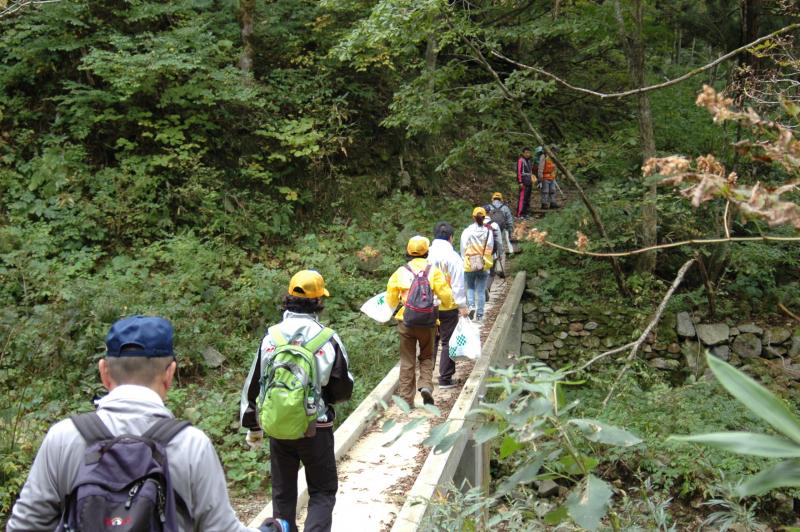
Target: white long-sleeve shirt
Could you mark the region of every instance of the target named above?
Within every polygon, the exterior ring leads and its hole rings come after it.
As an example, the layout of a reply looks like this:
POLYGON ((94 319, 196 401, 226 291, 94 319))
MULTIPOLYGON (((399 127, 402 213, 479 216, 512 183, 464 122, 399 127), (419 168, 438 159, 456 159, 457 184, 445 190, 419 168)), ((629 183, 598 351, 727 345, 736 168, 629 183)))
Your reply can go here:
MULTIPOLYGON (((466 293, 464 281, 464 267, 462 258, 454 249, 452 245, 448 240, 436 239, 431 244, 428 253, 428 261, 441 270, 445 275, 451 287, 456 306, 455 308, 465 308, 467 304, 466 301, 466 293)), ((446 311, 455 309, 440 305, 440 310, 446 311)))
POLYGON ((484 259, 484 266, 483 271, 488 271, 492 268, 493 261, 492 257, 494 248, 494 241, 492 231, 487 228, 476 223, 471 223, 462 233, 460 241, 461 256, 464 259, 463 264, 465 272, 471 271, 470 266, 469 257, 475 255, 483 255, 484 259))

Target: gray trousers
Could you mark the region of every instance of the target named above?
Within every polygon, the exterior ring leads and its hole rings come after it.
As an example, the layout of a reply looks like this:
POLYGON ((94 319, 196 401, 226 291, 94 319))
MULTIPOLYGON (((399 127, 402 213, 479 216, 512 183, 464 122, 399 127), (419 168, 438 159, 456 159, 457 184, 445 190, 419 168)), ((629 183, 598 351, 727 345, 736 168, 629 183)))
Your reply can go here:
POLYGON ((553 206, 557 206, 556 191, 556 187, 555 180, 542 180, 541 195, 541 204, 544 206, 552 205, 553 206))

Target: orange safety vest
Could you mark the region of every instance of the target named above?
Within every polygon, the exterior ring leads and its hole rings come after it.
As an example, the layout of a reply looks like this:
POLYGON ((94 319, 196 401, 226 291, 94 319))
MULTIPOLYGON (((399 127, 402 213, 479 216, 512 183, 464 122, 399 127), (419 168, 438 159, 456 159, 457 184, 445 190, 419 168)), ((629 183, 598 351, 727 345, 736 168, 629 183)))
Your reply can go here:
POLYGON ((556 166, 549 158, 545 158, 545 162, 544 167, 542 174, 542 179, 544 180, 551 181, 555 179, 556 171, 556 166))

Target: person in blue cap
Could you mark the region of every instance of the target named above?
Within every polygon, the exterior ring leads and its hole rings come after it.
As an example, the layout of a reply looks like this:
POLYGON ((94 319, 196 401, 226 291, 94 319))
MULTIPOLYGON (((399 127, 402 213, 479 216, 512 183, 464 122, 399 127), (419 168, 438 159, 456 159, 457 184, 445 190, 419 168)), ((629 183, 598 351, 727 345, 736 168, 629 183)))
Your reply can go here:
MULTIPOLYGON (((177 366, 173 345, 173 328, 169 321, 161 317, 131 316, 115 322, 106 337, 107 354, 98 364, 100 379, 109 393, 98 401, 96 414, 112 436, 127 435, 141 436, 159 420, 174 417, 164 404, 164 398, 172 385, 177 366)), ((169 474, 176 497, 180 502, 175 509, 178 531, 199 530, 225 532, 248 531, 287 531, 288 524, 270 519, 257 529, 247 527, 238 520, 229 500, 224 473, 216 452, 209 438, 199 429, 187 426, 170 439, 166 447, 169 474)), ((57 528, 80 466, 86 455, 86 442, 71 418, 57 423, 47 432, 7 524, 6 532, 25 531, 52 531, 57 528)))

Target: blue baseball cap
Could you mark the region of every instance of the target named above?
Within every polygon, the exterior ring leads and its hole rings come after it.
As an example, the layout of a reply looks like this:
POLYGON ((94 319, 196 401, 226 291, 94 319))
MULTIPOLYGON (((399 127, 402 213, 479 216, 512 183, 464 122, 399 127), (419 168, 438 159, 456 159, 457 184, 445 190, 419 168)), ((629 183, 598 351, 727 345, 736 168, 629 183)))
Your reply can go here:
POLYGON ((136 315, 119 320, 113 324, 106 338, 107 356, 111 357, 130 356, 159 357, 174 356, 173 347, 173 329, 171 323, 166 319, 160 317, 136 315))

